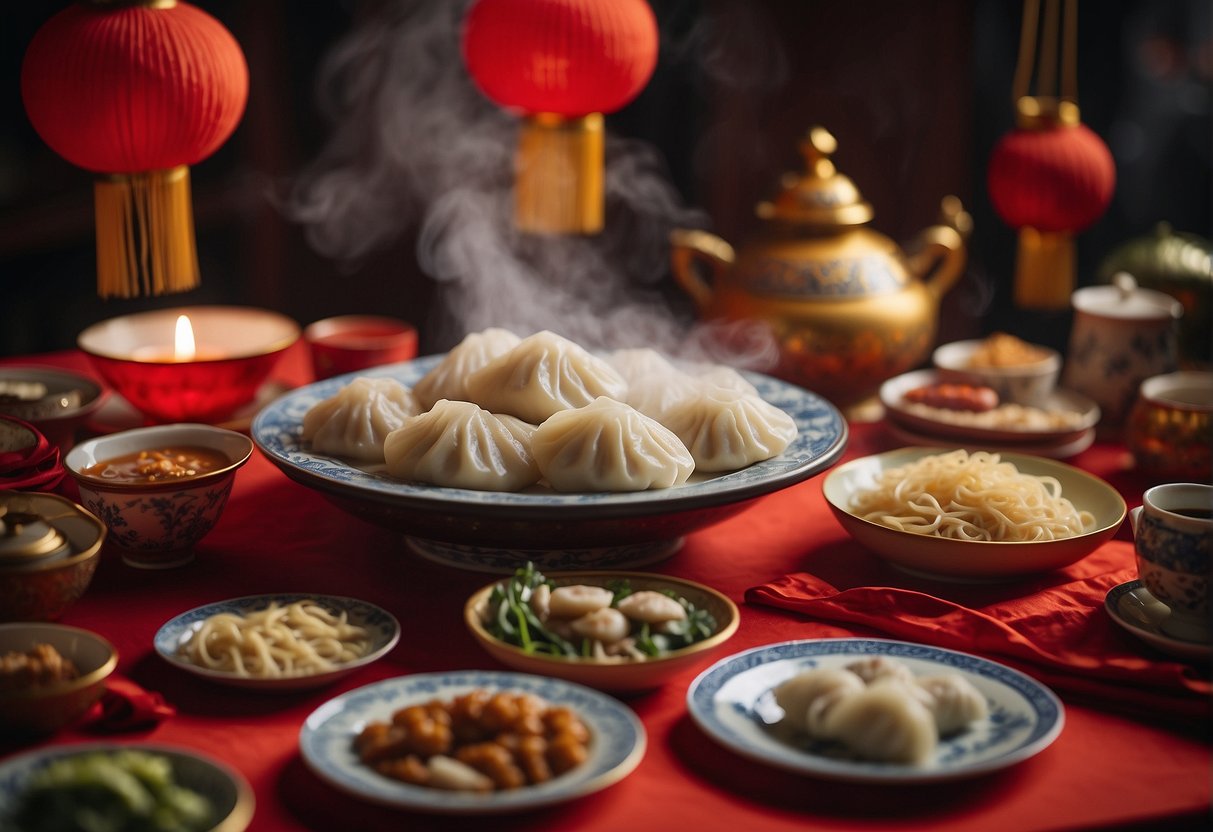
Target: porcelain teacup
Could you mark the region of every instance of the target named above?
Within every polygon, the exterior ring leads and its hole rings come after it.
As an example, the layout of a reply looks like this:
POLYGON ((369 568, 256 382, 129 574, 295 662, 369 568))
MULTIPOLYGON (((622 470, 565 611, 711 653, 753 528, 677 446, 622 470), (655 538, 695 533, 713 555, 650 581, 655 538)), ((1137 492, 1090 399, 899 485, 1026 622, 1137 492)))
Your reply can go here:
POLYGON ((1171 609, 1170 615, 1159 625, 1165 633, 1177 639, 1196 642, 1210 642, 1210 614, 1213 592, 1211 550, 1213 546, 1213 486, 1193 483, 1167 483, 1150 488, 1143 494, 1143 505, 1129 512, 1135 538, 1136 559, 1141 582, 1151 595, 1171 609))

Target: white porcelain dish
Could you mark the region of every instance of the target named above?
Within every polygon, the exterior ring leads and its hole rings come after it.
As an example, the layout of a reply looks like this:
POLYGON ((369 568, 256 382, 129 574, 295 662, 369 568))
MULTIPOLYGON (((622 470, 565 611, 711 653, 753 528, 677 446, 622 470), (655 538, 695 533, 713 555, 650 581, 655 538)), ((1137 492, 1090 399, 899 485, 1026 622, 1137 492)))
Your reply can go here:
POLYGON ((873 639, 825 639, 792 641, 751 649, 722 659, 698 677, 688 689, 687 704, 691 717, 711 738, 740 756, 795 773, 834 780, 876 784, 904 784, 949 781, 990 773, 1019 763, 1045 750, 1061 732, 1065 720, 1062 704, 1052 691, 1019 671, 970 654, 900 641, 873 639), (893 657, 909 666, 915 675, 958 673, 974 685, 986 698, 990 715, 952 738, 941 740, 933 759, 920 765, 873 762, 829 756, 812 747, 799 747, 783 739, 771 728, 784 717, 773 697, 773 687, 803 670, 818 667, 838 667, 873 656, 893 657))
POLYGON ((959 440, 974 440, 987 447, 991 444, 1007 446, 1022 443, 1037 445, 1059 445, 1073 442, 1091 431, 1099 421, 1100 411, 1095 402, 1076 392, 1058 388, 1045 395, 1031 406, 1050 412, 1067 411, 1074 414, 1072 423, 1062 426, 1053 425, 1043 426, 987 426, 965 421, 966 417, 919 406, 905 400, 905 394, 914 389, 948 380, 937 370, 918 370, 889 379, 881 386, 879 395, 888 419, 918 433, 959 440))
POLYGON ((1094 517, 1092 526, 1076 536, 1039 541, 985 541, 952 539, 900 530, 860 518, 850 510, 853 494, 872 487, 885 470, 910 464, 925 456, 946 452, 937 448, 907 447, 849 461, 831 471, 823 480, 822 492, 835 518, 854 539, 891 564, 913 574, 951 581, 996 581, 1012 579, 1065 567, 1088 555, 1114 535, 1126 517, 1127 507, 1122 497, 1110 484, 1082 470, 1053 460, 1026 454, 999 452, 1000 461, 1012 463, 1023 474, 1057 478, 1062 493, 1078 509, 1090 512, 1094 517))
POLYGON ((1208 662, 1213 655, 1213 645, 1178 639, 1163 631, 1161 624, 1170 614, 1170 609, 1155 598, 1137 579, 1119 585, 1110 590, 1105 600, 1105 609, 1115 623, 1136 637, 1162 652, 1187 661, 1208 662))
POLYGON ((167 662, 189 673, 222 684, 249 689, 269 691, 296 691, 324 686, 381 658, 395 646, 400 637, 400 624, 395 617, 378 606, 348 597, 301 593, 284 593, 247 596, 203 605, 173 618, 160 627, 153 640, 154 650, 167 662), (309 598, 332 613, 346 612, 350 622, 369 629, 371 636, 371 646, 367 653, 356 660, 341 664, 328 671, 308 675, 275 677, 251 677, 205 668, 190 662, 180 654, 179 650, 210 616, 221 613, 244 615, 265 609, 273 602, 285 606, 309 598))
POLYGON ((301 439, 303 415, 315 404, 334 395, 358 375, 393 378, 411 388, 444 356, 433 356, 333 378, 292 391, 257 413, 250 435, 265 456, 292 479, 318 492, 357 517, 406 532, 414 549, 426 557, 458 568, 509 573, 529 560, 545 571, 634 568, 674 554, 685 534, 740 512, 754 499, 808 479, 834 465, 845 449, 849 430, 840 412, 824 398, 795 386, 760 374, 744 373, 763 398, 787 412, 795 420, 799 435, 781 455, 727 474, 706 477, 695 474, 687 484, 671 488, 627 493, 559 493, 539 488, 514 493, 448 488, 401 481, 386 475, 381 466, 357 467, 343 460, 315 452, 301 439))
POLYGON ((1061 441, 1037 442, 1002 442, 969 440, 916 431, 892 419, 886 419, 884 429, 902 445, 925 446, 940 448, 954 448, 961 444, 971 450, 982 450, 998 452, 1013 452, 1057 459, 1067 459, 1078 455, 1092 446, 1097 434, 1095 428, 1091 428, 1072 438, 1066 437, 1061 441))
POLYGON ((300 750, 305 763, 318 777, 344 792, 367 801, 391 807, 446 814, 487 814, 523 811, 568 801, 602 790, 627 776, 639 763, 645 753, 646 735, 638 716, 618 700, 581 685, 557 679, 517 673, 469 670, 446 673, 429 673, 393 678, 355 689, 324 703, 307 717, 300 732, 300 750), (436 699, 449 700, 475 689, 535 694, 553 705, 567 706, 580 717, 591 733, 588 760, 564 774, 542 784, 488 793, 457 792, 412 785, 385 777, 359 761, 352 745, 355 737, 369 721, 388 721, 394 711, 407 706, 436 699))

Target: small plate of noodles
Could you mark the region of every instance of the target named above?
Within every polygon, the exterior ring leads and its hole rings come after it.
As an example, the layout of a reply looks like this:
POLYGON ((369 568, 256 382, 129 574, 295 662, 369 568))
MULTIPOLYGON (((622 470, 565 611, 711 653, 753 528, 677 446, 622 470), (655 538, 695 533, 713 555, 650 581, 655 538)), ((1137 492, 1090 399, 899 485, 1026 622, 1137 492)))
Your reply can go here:
POLYGON ((280 691, 321 687, 376 660, 392 649, 401 636, 398 619, 378 606, 352 598, 315 594, 290 593, 247 596, 213 603, 190 610, 164 623, 154 637, 154 648, 162 658, 181 669, 221 683, 247 688, 280 691))
POLYGON ((1062 568, 1084 558, 1117 532, 1128 510, 1121 495, 1105 481, 1062 462, 1026 454, 917 447, 908 447, 847 462, 831 471, 823 482, 823 493, 837 520, 854 539, 893 565, 911 573, 958 581, 1000 581, 1062 568))

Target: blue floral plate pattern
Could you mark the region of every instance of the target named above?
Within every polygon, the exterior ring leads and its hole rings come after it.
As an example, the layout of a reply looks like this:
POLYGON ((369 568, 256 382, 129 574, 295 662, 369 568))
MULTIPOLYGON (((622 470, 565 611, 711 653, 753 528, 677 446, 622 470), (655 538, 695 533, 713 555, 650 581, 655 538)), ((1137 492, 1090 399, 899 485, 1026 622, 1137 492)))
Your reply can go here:
POLYGON ((583 686, 551 678, 518 673, 470 670, 445 673, 426 673, 388 679, 347 692, 321 705, 306 718, 300 733, 300 751, 307 766, 322 780, 355 797, 386 806, 447 814, 474 814, 522 811, 567 801, 605 789, 633 771, 645 754, 646 734, 638 716, 618 700, 583 686), (359 761, 353 749, 353 739, 370 721, 388 721, 397 709, 435 699, 446 701, 475 689, 536 694, 551 705, 566 706, 579 716, 591 733, 588 760, 564 774, 542 784, 484 794, 441 790, 408 784, 383 776, 359 761))
POLYGON ((379 659, 391 650, 399 640, 401 629, 398 620, 385 610, 370 603, 346 597, 303 593, 283 593, 240 597, 204 605, 174 617, 159 628, 153 639, 154 649, 164 660, 181 669, 206 679, 231 686, 270 691, 295 691, 323 686, 379 659), (350 622, 369 630, 371 644, 366 654, 353 661, 343 663, 330 670, 309 675, 274 677, 248 677, 195 665, 179 654, 179 650, 210 616, 222 613, 244 615, 266 609, 272 602, 282 606, 309 599, 333 614, 346 613, 350 622))
POLYGON ((792 641, 751 649, 722 659, 699 676, 688 689, 687 702, 692 719, 713 739, 741 756, 796 773, 837 780, 877 783, 915 783, 954 780, 996 771, 1034 756, 1053 742, 1063 729, 1064 711, 1058 698, 1047 688, 1019 671, 969 654, 906 642, 876 639, 825 639, 792 641), (909 666, 915 675, 958 673, 972 683, 987 699, 990 715, 954 737, 941 740, 934 758, 922 765, 895 764, 829 756, 784 740, 772 728, 784 714, 774 700, 772 688, 800 671, 816 667, 839 667, 871 656, 891 657, 909 666))
POLYGON ((796 386, 756 373, 744 373, 762 397, 794 417, 799 435, 780 456, 720 476, 694 476, 687 484, 673 488, 630 493, 558 493, 539 487, 516 493, 448 488, 393 479, 378 466, 358 467, 341 459, 313 452, 301 438, 303 416, 312 406, 332 396, 359 375, 394 378, 411 389, 443 356, 434 355, 325 380, 292 391, 263 408, 252 421, 251 436, 262 453, 292 479, 323 494, 342 508, 366 520, 406 531, 410 536, 431 545, 425 554, 462 565, 494 571, 519 565, 534 551, 566 550, 568 557, 534 558, 546 568, 618 568, 647 561, 643 553, 631 552, 621 559, 604 561, 594 554, 613 547, 626 550, 639 544, 654 544, 670 553, 670 541, 743 510, 751 500, 797 483, 825 470, 839 459, 846 447, 847 425, 840 412, 824 398, 796 386), (485 550, 516 550, 507 563, 484 564, 485 550), (580 557, 579 550, 589 550, 590 557, 580 557))

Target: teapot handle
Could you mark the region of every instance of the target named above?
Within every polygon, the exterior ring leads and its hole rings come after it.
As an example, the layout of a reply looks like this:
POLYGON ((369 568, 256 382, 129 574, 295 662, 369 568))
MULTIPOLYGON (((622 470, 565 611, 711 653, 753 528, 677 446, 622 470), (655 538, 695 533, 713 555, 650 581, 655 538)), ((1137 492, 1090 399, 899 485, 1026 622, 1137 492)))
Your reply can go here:
POLYGON ((670 234, 672 270, 675 278, 701 311, 711 304, 717 282, 725 270, 732 265, 735 259, 735 251, 726 241, 706 231, 675 229, 670 234), (711 271, 711 279, 706 278, 700 265, 705 263, 711 271))

